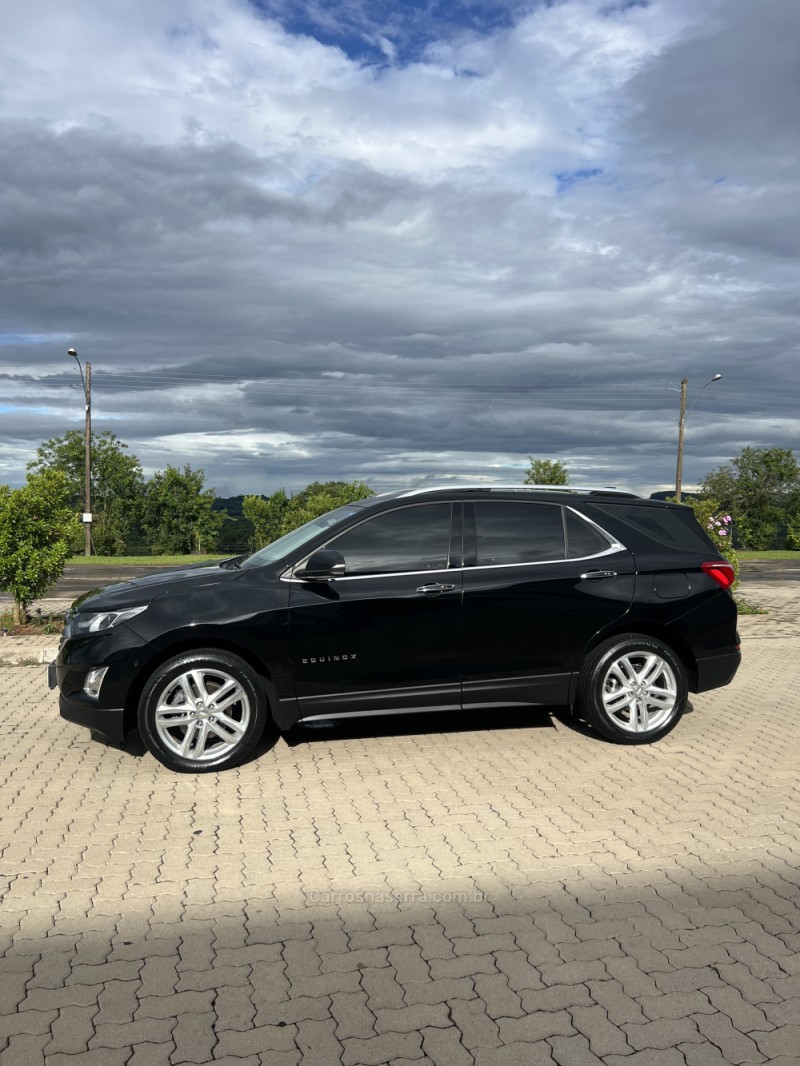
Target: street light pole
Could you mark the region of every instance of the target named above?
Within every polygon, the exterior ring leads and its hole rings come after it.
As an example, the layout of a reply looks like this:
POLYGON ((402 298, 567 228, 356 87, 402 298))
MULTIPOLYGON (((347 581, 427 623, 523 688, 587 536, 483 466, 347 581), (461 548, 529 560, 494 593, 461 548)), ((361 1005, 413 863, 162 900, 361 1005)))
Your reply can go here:
POLYGON ((91 508, 91 363, 87 362, 85 376, 76 350, 70 348, 67 354, 76 360, 80 373, 84 391, 85 403, 85 483, 84 493, 85 507, 83 517, 85 536, 85 556, 91 556, 92 552, 91 535, 91 523, 92 519, 91 508))
POLYGON ((681 392, 679 423, 678 448, 675 498, 681 502, 683 465, 685 423, 687 414, 691 412, 703 390, 711 384, 721 379, 723 374, 717 372, 709 381, 704 384, 687 412, 686 405, 688 379, 684 378, 681 382, 681 392))

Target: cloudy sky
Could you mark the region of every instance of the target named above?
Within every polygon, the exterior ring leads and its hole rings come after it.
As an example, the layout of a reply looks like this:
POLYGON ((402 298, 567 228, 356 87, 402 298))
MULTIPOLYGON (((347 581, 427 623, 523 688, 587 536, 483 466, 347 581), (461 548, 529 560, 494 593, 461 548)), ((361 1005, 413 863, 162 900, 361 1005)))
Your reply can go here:
POLYGON ((793 0, 185 0, 30 0, 5 7, 0 49, 0 482, 19 485, 40 441, 83 426, 83 398, 70 346, 92 365, 94 428, 114 431, 141 460, 147 475, 170 464, 201 466, 220 495, 298 488, 315 479, 365 479, 377 490, 458 477, 519 482, 529 455, 566 460, 575 480, 652 491, 674 484, 680 380, 690 379, 684 481, 688 487, 748 445, 800 448, 798 377, 800 338, 800 4, 793 0))

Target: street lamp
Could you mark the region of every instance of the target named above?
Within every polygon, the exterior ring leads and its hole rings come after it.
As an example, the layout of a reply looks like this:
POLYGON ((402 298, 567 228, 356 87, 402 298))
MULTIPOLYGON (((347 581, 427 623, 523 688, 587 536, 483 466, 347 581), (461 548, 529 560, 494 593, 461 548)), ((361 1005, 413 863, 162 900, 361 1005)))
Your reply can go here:
POLYGON ((75 359, 80 373, 85 399, 85 506, 83 516, 83 520, 85 532, 85 555, 90 557, 92 553, 91 538, 91 524, 92 520, 91 507, 91 364, 87 361, 85 376, 76 349, 68 349, 68 356, 75 359))
POLYGON ((680 503, 681 497, 683 464, 685 420, 687 416, 693 409, 705 388, 722 378, 722 374, 718 373, 702 386, 687 413, 686 408, 686 399, 688 379, 684 378, 681 382, 681 397, 679 423, 678 452, 676 474, 676 484, 675 497, 680 503))

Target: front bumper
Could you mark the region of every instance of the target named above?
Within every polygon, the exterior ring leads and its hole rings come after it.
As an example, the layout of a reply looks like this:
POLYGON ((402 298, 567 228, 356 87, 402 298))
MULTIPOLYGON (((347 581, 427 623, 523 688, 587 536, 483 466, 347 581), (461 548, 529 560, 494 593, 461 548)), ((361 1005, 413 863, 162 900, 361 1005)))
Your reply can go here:
POLYGON ((153 649, 124 624, 98 636, 74 637, 70 634, 61 642, 57 659, 48 667, 48 680, 51 688, 59 689, 59 711, 62 718, 100 734, 115 743, 121 743, 135 725, 126 709, 131 683, 137 672, 153 654, 153 649), (88 673, 98 667, 108 667, 97 698, 88 695, 84 688, 88 673))
POLYGON ((96 701, 87 696, 82 698, 78 695, 68 698, 60 693, 59 700, 59 709, 61 717, 68 721, 87 728, 102 735, 112 742, 122 743, 126 737, 125 718, 125 711, 123 707, 99 707, 96 701))

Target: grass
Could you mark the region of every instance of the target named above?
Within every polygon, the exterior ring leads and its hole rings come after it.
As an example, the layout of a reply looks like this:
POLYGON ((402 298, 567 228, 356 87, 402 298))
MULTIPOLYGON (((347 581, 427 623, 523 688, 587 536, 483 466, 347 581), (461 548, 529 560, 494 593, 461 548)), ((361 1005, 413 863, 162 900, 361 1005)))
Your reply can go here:
POLYGON ((60 634, 63 629, 64 619, 62 614, 50 614, 46 615, 39 612, 30 614, 28 622, 15 626, 11 610, 3 610, 0 614, 0 631, 4 635, 51 635, 60 634))
POLYGON ((747 615, 765 615, 769 613, 768 611, 755 605, 751 604, 736 595, 735 600, 737 607, 737 611, 740 616, 747 615))
POLYGON ((736 549, 739 560, 754 561, 800 561, 800 551, 782 550, 752 551, 736 549))
POLYGON ((148 566, 178 566, 215 561, 231 557, 231 553, 219 552, 214 554, 204 555, 158 555, 136 556, 72 556, 67 562, 68 566, 96 565, 123 566, 127 565, 148 566))

